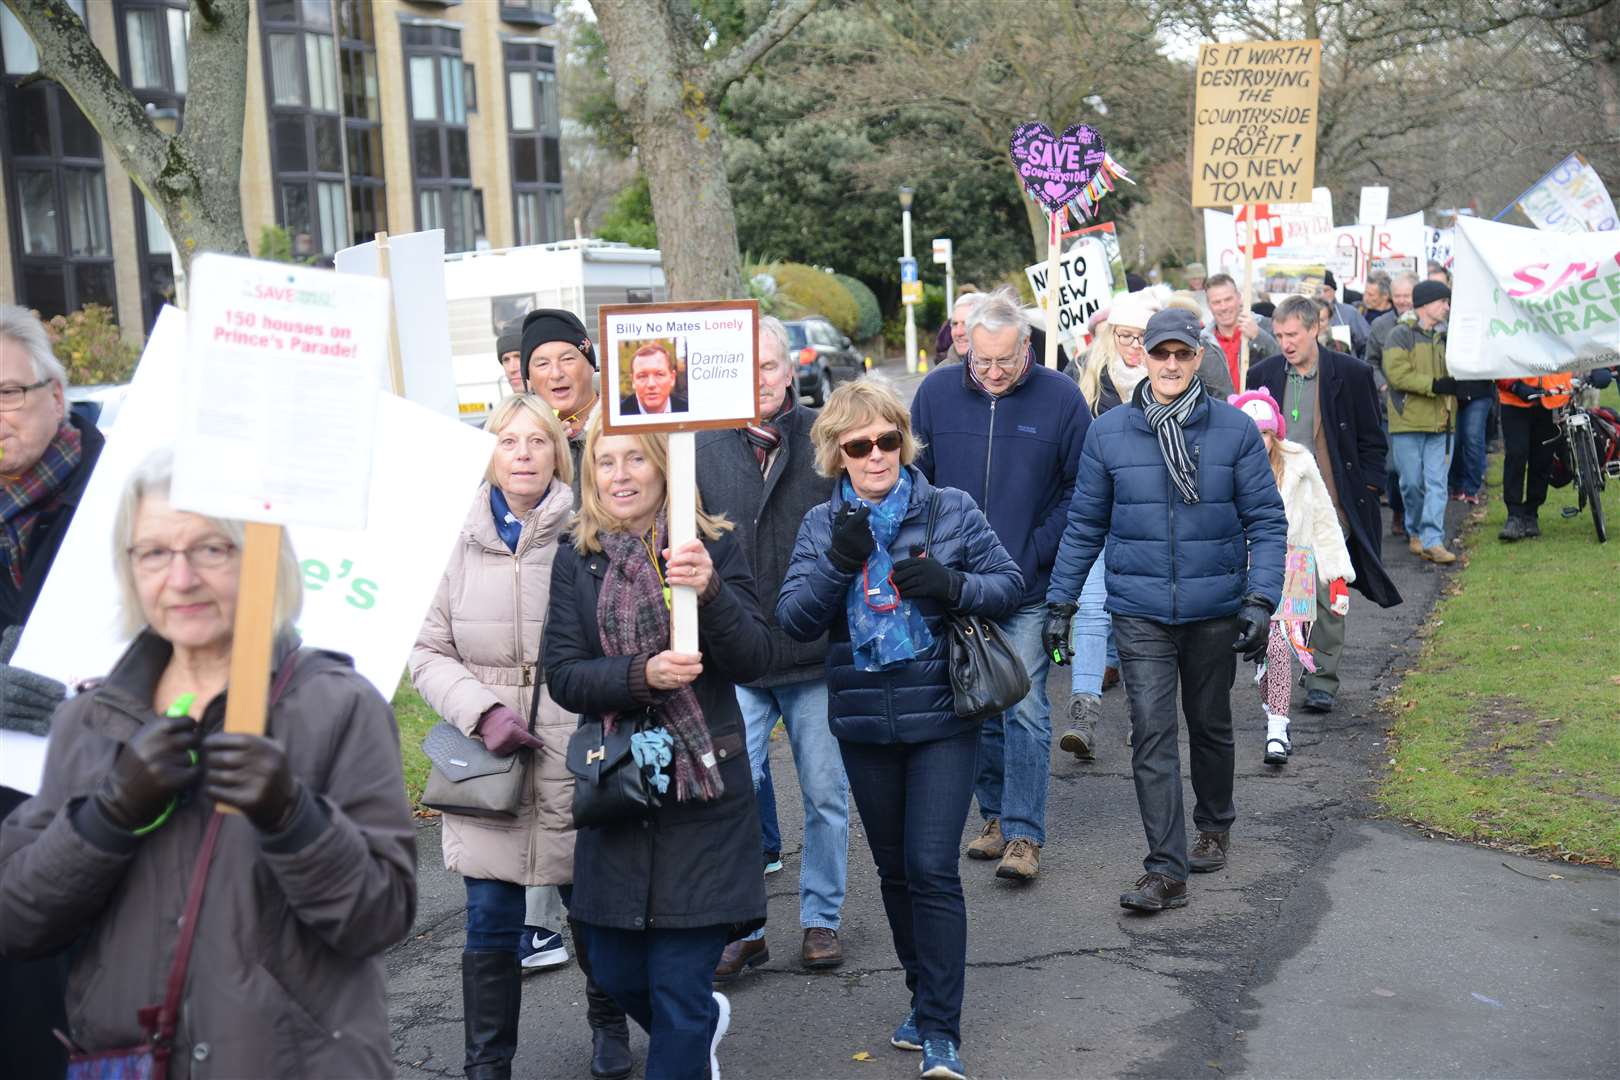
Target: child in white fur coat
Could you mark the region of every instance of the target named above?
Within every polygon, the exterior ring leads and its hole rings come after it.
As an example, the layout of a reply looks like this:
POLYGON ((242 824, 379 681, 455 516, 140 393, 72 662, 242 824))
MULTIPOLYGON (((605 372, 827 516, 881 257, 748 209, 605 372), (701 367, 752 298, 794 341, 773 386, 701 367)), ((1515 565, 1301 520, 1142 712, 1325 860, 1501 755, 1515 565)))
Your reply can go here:
MULTIPOLYGON (((1288 526, 1289 566, 1297 572, 1301 552, 1311 553, 1317 578, 1328 586, 1332 609, 1342 616, 1348 609, 1348 584, 1356 578, 1335 508, 1310 449, 1285 439, 1286 427, 1279 405, 1264 388, 1228 397, 1229 402, 1249 415, 1260 428, 1284 505, 1288 526)), ((1290 597, 1310 597, 1309 606, 1314 607, 1315 580, 1291 591, 1286 585, 1284 599, 1272 621, 1267 655, 1256 676, 1262 687, 1267 726, 1264 762, 1270 765, 1284 765, 1291 751, 1288 731, 1293 671, 1292 660, 1298 658, 1307 671, 1315 668, 1308 647, 1310 619, 1290 597)))

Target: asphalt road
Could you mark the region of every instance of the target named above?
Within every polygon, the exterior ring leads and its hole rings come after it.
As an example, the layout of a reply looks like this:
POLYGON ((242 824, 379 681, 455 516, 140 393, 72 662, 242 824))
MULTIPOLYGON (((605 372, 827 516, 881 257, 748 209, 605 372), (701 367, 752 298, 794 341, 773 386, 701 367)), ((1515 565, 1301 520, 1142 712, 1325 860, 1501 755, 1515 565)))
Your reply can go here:
MULTIPOLYGON (((1261 765, 1265 724, 1254 685, 1242 673, 1233 695, 1238 734, 1237 816, 1227 870, 1193 877, 1189 907, 1151 917, 1124 911, 1116 898, 1140 873, 1143 839, 1130 777, 1123 695, 1105 694, 1099 761, 1083 767, 1054 749, 1042 876, 1022 887, 993 878, 993 863, 962 862, 970 929, 963 1053, 972 1077, 1583 1077, 1620 1075, 1620 877, 1439 841, 1373 818, 1367 794, 1384 755, 1377 703, 1415 655, 1419 627, 1449 575, 1391 545, 1388 563, 1407 603, 1385 612, 1353 595, 1339 709, 1326 717, 1296 716, 1293 760, 1279 771, 1261 765)), ((780 738, 771 747, 787 870, 768 879, 772 962, 729 987, 734 1016, 719 1056, 726 1078, 914 1077, 919 1056, 891 1049, 886 1039, 908 1006, 868 850, 853 811, 843 940, 849 961, 835 972, 808 974, 797 966, 797 871, 802 820, 789 748, 780 738)), ((401 1077, 461 1076, 460 952, 464 898, 460 881, 441 868, 438 827, 421 830, 420 911, 413 937, 389 954, 390 1009, 401 1077)), ((581 1078, 589 1076, 582 975, 571 965, 526 979, 516 1077, 581 1078)), ((1058 729, 1068 696, 1066 668, 1048 682, 1058 729)), ((644 1061, 645 1037, 633 1030, 633 1050, 644 1061)))

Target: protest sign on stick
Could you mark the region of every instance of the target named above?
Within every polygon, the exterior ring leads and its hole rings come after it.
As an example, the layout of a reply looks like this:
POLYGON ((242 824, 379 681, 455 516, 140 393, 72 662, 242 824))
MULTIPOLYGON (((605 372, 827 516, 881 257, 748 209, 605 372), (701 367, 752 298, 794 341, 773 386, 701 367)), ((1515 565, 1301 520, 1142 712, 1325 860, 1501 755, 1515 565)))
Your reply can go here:
POLYGON ((1218 207, 1263 203, 1301 203, 1311 201, 1317 136, 1321 41, 1295 41, 1210 43, 1200 46, 1196 78, 1193 156, 1193 207, 1218 207))
POLYGON ((1075 356, 1087 343, 1087 321, 1110 300, 1112 289, 1109 255, 1101 239, 1088 236, 1078 240, 1061 257, 1057 278, 1053 277, 1049 262, 1033 264, 1024 269, 1033 291, 1044 311, 1051 295, 1055 292, 1057 305, 1056 334, 1075 356))
MULTIPOLYGON (((1620 218, 1602 178, 1580 153, 1572 153, 1523 193, 1509 207, 1516 206, 1539 229, 1558 232, 1610 231, 1620 228, 1620 218)), ((1497 217, 1507 213, 1507 207, 1497 217)))
POLYGON ((1046 313, 1045 366, 1056 369, 1058 361, 1058 278, 1060 273, 1061 246, 1067 214, 1071 209, 1080 222, 1094 218, 1098 203, 1113 187, 1117 178, 1132 182, 1123 168, 1108 155, 1101 132, 1085 124, 1073 125, 1058 136, 1045 123, 1031 122, 1020 125, 1012 135, 1008 150, 1027 195, 1042 206, 1048 218, 1045 309, 1046 313))
POLYGON ((391 386, 395 393, 451 418, 460 419, 459 401, 451 342, 442 229, 402 234, 378 233, 373 241, 339 250, 333 259, 338 272, 383 277, 391 281, 393 312, 388 366, 381 385, 391 386))
MULTIPOLYGON (((697 429, 736 428, 759 421, 757 392, 759 317, 757 300, 720 301, 601 306, 599 316, 604 434, 668 434, 669 547, 696 539, 695 437, 697 429)), ((697 593, 687 585, 671 587, 672 648, 683 653, 698 651, 697 593)))

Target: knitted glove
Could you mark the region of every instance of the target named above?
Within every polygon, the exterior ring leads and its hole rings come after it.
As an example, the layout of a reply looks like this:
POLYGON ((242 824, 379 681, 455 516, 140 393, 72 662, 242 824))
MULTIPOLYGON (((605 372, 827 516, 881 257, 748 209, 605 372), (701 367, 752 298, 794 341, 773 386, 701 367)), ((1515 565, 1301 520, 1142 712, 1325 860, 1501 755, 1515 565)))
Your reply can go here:
POLYGON ((844 572, 854 572, 864 564, 874 549, 875 541, 869 526, 870 507, 863 503, 857 504, 845 503, 834 516, 829 557, 835 567, 844 572))
POLYGON ((42 736, 48 734, 53 713, 66 697, 67 687, 55 680, 9 664, 20 637, 22 626, 10 626, 0 633, 0 728, 42 736))

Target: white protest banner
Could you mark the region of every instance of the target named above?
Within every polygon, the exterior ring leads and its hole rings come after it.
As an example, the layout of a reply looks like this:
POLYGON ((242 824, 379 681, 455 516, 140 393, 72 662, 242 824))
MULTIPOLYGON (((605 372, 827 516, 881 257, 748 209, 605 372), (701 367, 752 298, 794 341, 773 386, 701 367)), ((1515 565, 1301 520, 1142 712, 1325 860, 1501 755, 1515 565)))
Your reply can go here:
POLYGON ((1203 207, 1304 202, 1313 186, 1317 132, 1321 41, 1314 40, 1212 43, 1199 46, 1195 95, 1192 206, 1203 207))
POLYGON ((1540 229, 1558 232, 1609 231, 1620 228, 1615 207, 1602 179, 1582 155, 1573 152, 1521 195, 1517 201, 1518 208, 1540 229))
POLYGON ((1409 257, 1416 272, 1422 274, 1425 269, 1428 231, 1419 212, 1387 220, 1376 227, 1344 226, 1333 229, 1331 244, 1333 253, 1350 264, 1348 272, 1342 276, 1336 268, 1334 274, 1342 286, 1358 290, 1364 288, 1368 269, 1386 269, 1409 257))
POLYGON ((389 285, 381 279, 206 253, 195 261, 190 285, 189 346, 175 440, 174 506, 201 514, 277 524, 307 524, 354 529, 364 527, 379 375, 386 365, 389 285))
MULTIPOLYGON (((376 441, 368 450, 372 473, 367 529, 355 532, 294 526, 288 531, 303 572, 305 597, 298 629, 306 644, 350 654, 359 672, 386 698, 391 698, 491 454, 494 437, 376 389, 376 441)), ((166 307, 159 317, 114 426, 22 636, 13 663, 70 685, 106 674, 129 642, 119 630, 118 595, 110 546, 117 503, 130 473, 154 451, 172 445, 179 417, 186 333, 186 314, 166 307)), ((0 732, 0 783, 30 792, 37 789, 47 740, 14 732, 0 732)))
MULTIPOLYGON (((1101 239, 1082 237, 1060 256, 1057 296, 1057 330, 1061 342, 1073 356, 1086 343, 1088 319, 1110 301, 1112 286, 1108 254, 1101 239)), ((1044 312, 1047 293, 1048 263, 1044 261, 1027 267, 1025 272, 1039 304, 1044 312)))
POLYGON ((757 352, 759 311, 756 300, 601 306, 600 327, 604 431, 611 433, 670 432, 742 426, 757 421, 757 352))
MULTIPOLYGON (((459 402, 451 346, 445 278, 443 230, 430 230, 416 233, 388 235, 389 275, 393 290, 394 313, 403 371, 403 397, 452 418, 459 417, 459 402)), ((339 273, 378 276, 378 244, 372 241, 338 251, 333 260, 339 273)))
MULTIPOLYGON (((1332 198, 1330 188, 1314 188, 1310 203, 1259 204, 1256 208, 1261 217, 1277 218, 1278 242, 1271 245, 1261 258, 1275 256, 1293 258, 1327 258, 1333 250, 1332 198)), ((1242 284, 1243 254, 1234 214, 1206 209, 1204 213, 1206 265, 1211 274, 1226 273, 1242 284)))
POLYGON ((1388 186, 1363 186, 1360 190, 1360 202, 1357 222, 1359 226, 1371 226, 1383 224, 1388 217, 1389 190, 1388 186))
POLYGON ((1456 227, 1454 299, 1448 334, 1447 366, 1456 378, 1507 378, 1580 371, 1620 363, 1620 231, 1569 233, 1542 231, 1464 217, 1456 227))

